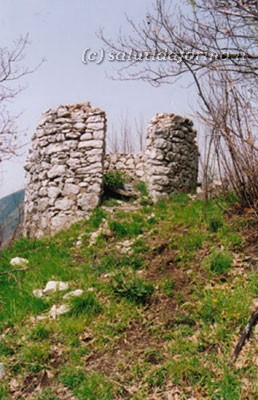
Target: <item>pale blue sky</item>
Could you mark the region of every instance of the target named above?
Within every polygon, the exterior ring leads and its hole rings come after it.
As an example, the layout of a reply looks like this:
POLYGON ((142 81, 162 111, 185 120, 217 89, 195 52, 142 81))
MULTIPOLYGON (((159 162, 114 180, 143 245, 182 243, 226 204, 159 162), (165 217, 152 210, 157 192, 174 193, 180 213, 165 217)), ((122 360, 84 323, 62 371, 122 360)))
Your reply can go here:
MULTIPOLYGON (((84 65, 81 60, 82 53, 85 48, 97 49, 103 45, 95 34, 101 25, 110 37, 114 37, 119 28, 126 25, 125 14, 139 20, 146 15, 147 10, 151 8, 152 0, 85 0, 0 0, 1 13, 0 18, 0 47, 8 46, 13 41, 22 34, 29 33, 31 44, 26 51, 25 65, 34 66, 38 64, 42 58, 46 58, 46 62, 33 74, 27 77, 28 88, 18 96, 12 106, 15 112, 22 112, 19 122, 19 128, 26 130, 28 143, 36 127, 37 121, 44 110, 62 104, 83 102, 88 101, 106 111, 107 115, 109 128, 114 125, 118 125, 117 121, 121 119, 121 115, 127 115, 132 122, 141 115, 147 123, 157 112, 171 112, 187 115, 191 113, 192 90, 187 89, 187 81, 182 81, 176 85, 165 85, 158 88, 152 88, 149 84, 141 82, 115 81, 108 79, 106 74, 111 72, 115 65, 107 61, 100 65, 84 65)), ((23 187, 24 178, 23 165, 26 155, 27 147, 22 156, 13 161, 0 165, 0 197, 23 187)))

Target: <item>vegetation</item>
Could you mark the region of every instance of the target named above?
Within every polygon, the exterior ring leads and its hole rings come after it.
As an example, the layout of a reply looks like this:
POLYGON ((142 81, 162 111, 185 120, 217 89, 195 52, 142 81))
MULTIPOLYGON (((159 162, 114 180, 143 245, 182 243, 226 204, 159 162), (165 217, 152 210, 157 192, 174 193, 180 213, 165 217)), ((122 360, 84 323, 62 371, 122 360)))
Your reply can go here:
POLYGON ((248 321, 258 295, 258 281, 255 266, 255 246, 256 224, 250 213, 243 216, 229 213, 233 203, 222 198, 206 203, 200 200, 192 200, 186 195, 179 195, 155 205, 125 202, 117 204, 113 212, 108 213, 108 205, 96 209, 89 220, 79 223, 51 238, 36 240, 21 239, 0 252, 0 358, 7 372, 0 383, 0 399, 56 400, 73 397, 77 399, 135 399, 166 398, 174 393, 181 399, 191 398, 237 400, 256 398, 258 394, 257 379, 257 333, 253 334, 243 349, 236 363, 232 363, 232 354, 241 331, 248 321), (43 287, 50 280, 69 281, 69 290, 82 289, 85 293, 80 297, 63 300, 63 291, 39 298, 34 297, 32 290, 43 287), (9 259, 18 256, 29 259, 28 270, 13 271, 9 259), (69 304, 70 311, 55 319, 47 316, 52 305, 69 304), (111 229, 111 235, 99 234, 98 240, 91 245, 91 233, 97 231, 105 220, 111 229), (125 243, 130 245, 126 252, 122 250, 125 243), (81 237, 81 247, 76 244, 81 237))
POLYGON ((103 179, 104 185, 104 190, 108 192, 112 192, 118 189, 122 189, 126 181, 126 178, 125 173, 119 170, 115 170, 105 174, 103 179))
POLYGON ((20 190, 9 195, 1 199, 0 200, 0 246, 5 245, 17 237, 20 232, 20 225, 23 220, 23 210, 24 194, 24 190, 20 190))
POLYGON ((208 198, 215 176, 223 181, 222 190, 227 190, 229 186, 236 193, 239 209, 249 208, 258 215, 258 180, 257 113, 258 99, 257 95, 258 53, 258 35, 257 30, 258 14, 257 1, 191 0, 180 2, 176 0, 155 0, 141 20, 127 18, 124 33, 122 29, 113 40, 100 29, 99 35, 107 49, 118 54, 134 54, 136 59, 145 54, 149 62, 135 62, 133 56, 126 68, 118 63, 117 78, 122 79, 142 80, 156 86, 163 84, 172 84, 187 76, 195 86, 199 101, 195 111, 196 117, 202 123, 205 134, 200 135, 202 146, 201 162, 203 187, 208 198), (154 55, 156 62, 150 62, 154 55))

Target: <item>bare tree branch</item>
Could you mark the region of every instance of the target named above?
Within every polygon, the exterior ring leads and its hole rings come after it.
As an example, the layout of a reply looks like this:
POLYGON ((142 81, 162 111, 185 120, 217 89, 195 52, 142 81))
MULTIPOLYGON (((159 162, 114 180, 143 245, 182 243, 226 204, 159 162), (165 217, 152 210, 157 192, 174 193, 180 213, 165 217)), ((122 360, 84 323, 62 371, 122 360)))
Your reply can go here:
POLYGON ((20 115, 11 115, 8 110, 10 103, 15 100, 16 96, 23 90, 25 89, 25 86, 20 84, 22 78, 30 74, 39 68, 43 61, 34 68, 31 69, 23 65, 24 61, 25 51, 29 43, 29 37, 28 34, 26 36, 22 36, 16 41, 14 43, 12 48, 0 47, 0 162, 9 159, 16 154, 21 145, 20 141, 18 140, 17 121, 20 115))

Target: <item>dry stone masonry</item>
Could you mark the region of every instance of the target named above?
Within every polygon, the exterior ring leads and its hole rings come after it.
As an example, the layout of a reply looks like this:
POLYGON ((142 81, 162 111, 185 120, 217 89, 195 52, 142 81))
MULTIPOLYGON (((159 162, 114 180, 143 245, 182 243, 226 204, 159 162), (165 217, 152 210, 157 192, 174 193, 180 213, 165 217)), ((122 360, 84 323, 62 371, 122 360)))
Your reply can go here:
POLYGON ((198 173, 198 149, 196 143, 196 130, 193 129, 193 121, 173 114, 157 114, 155 118, 149 124, 146 142, 147 149, 145 154, 146 160, 146 181, 150 195, 155 202, 177 192, 188 192, 196 189, 198 173))
POLYGON ((145 152, 141 152, 137 154, 133 153, 127 154, 120 153, 108 154, 105 157, 104 169, 106 173, 117 169, 127 173, 134 178, 140 180, 145 181, 146 177, 145 164, 145 152))
POLYGON ((101 198, 104 173, 117 169, 124 171, 136 179, 146 182, 151 198, 156 201, 180 191, 190 191, 196 188, 198 171, 198 151, 196 143, 196 132, 193 128, 193 123, 188 119, 171 114, 158 114, 149 124, 145 151, 138 154, 105 154, 106 119, 105 112, 86 103, 64 106, 49 110, 43 114, 32 141, 32 148, 25 166, 26 174, 25 199, 25 235, 32 237, 40 237, 44 235, 52 235, 75 222, 88 216, 90 211, 98 205, 101 198))
POLYGON ((26 174, 25 207, 25 234, 34 237, 40 237, 46 234, 53 234, 86 216, 90 210, 96 207, 100 200, 103 177, 103 166, 105 147, 106 118, 104 112, 98 109, 93 109, 89 103, 83 105, 61 106, 56 109, 52 109, 44 113, 33 138, 32 148, 25 166, 26 174))

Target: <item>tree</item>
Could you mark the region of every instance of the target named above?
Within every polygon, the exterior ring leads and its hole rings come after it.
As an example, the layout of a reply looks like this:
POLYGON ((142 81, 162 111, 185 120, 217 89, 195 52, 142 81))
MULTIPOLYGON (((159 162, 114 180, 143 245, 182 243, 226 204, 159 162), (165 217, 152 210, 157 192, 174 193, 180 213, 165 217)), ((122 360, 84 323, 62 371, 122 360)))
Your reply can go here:
POLYGON ((119 120, 116 128, 114 125, 108 135, 108 150, 112 153, 135 153, 143 151, 145 146, 145 125, 143 117, 140 115, 139 119, 135 118, 133 129, 129 121, 127 115, 122 115, 119 120))
POLYGON ((157 86, 163 83, 171 83, 188 73, 197 89, 200 101, 198 116, 209 130, 208 136, 210 141, 208 155, 217 155, 217 169, 222 178, 226 176, 238 196, 240 203, 243 207, 258 207, 257 135, 257 99, 251 92, 258 84, 258 8, 257 1, 231 0, 227 1, 219 0, 192 0, 183 8, 179 6, 177 1, 156 0, 153 10, 149 12, 141 23, 137 24, 131 19, 127 18, 131 31, 130 35, 119 34, 115 40, 108 40, 101 29, 99 35, 109 50, 124 54, 127 61, 118 71, 118 79, 128 79, 143 80, 157 86), (252 180, 255 190, 251 190, 250 179, 250 170, 252 170, 252 180), (248 163, 243 162, 248 158, 248 163))
POLYGON ((0 47, 0 163, 5 160, 9 159, 16 154, 18 149, 21 144, 17 137, 17 129, 16 127, 18 115, 11 115, 8 109, 10 104, 24 88, 20 83, 23 77, 33 72, 38 66, 32 70, 23 65, 25 50, 29 43, 28 35, 22 36, 14 42, 12 48, 0 47))

